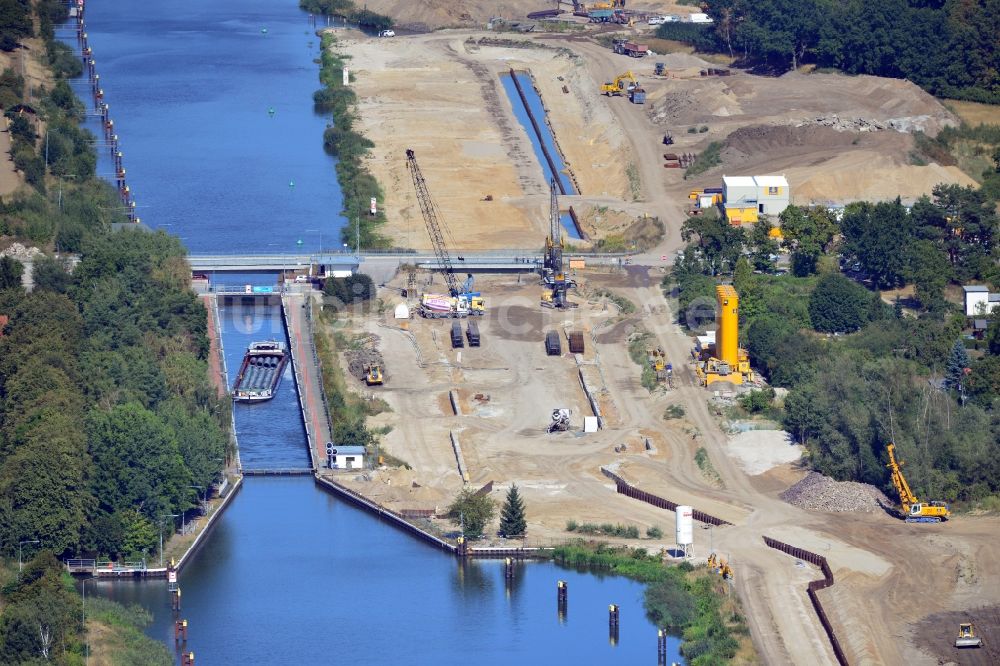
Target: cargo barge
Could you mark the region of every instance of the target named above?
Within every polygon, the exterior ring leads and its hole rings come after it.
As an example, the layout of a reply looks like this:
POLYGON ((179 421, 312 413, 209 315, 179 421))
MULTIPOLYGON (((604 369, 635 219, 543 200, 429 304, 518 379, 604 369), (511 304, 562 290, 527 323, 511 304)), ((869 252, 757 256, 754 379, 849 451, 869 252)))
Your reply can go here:
POLYGON ((247 351, 235 382, 233 390, 233 399, 238 402, 255 402, 268 400, 274 397, 289 357, 283 342, 273 341, 252 342, 247 351))

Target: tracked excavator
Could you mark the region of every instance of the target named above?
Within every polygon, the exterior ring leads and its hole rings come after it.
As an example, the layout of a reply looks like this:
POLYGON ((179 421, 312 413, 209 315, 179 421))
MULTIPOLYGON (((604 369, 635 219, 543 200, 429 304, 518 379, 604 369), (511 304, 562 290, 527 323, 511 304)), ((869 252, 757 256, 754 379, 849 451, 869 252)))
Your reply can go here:
POLYGON ((901 470, 904 463, 895 459, 895 446, 892 442, 886 446, 890 462, 886 466, 891 470, 891 480, 898 494, 904 519, 909 523, 937 523, 948 519, 951 516, 949 506, 943 501, 920 502, 911 490, 901 470))
POLYGON ((628 71, 616 77, 613 81, 602 84, 601 89, 601 93, 608 96, 620 96, 635 88, 640 88, 639 82, 632 71, 628 71))

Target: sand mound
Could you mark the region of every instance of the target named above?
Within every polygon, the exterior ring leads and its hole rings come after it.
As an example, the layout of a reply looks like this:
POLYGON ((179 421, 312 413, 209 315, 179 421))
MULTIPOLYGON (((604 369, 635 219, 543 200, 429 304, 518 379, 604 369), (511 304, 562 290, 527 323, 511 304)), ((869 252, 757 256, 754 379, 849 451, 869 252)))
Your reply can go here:
POLYGON ((792 505, 807 509, 835 512, 876 512, 893 505, 883 493, 873 486, 856 482, 838 482, 815 471, 810 474, 781 494, 780 498, 792 505))
POLYGON ((810 126, 795 127, 791 126, 770 126, 754 125, 737 129, 726 138, 723 159, 726 162, 793 147, 808 147, 812 149, 823 149, 837 147, 849 147, 856 138, 850 133, 837 131, 831 128, 810 126))

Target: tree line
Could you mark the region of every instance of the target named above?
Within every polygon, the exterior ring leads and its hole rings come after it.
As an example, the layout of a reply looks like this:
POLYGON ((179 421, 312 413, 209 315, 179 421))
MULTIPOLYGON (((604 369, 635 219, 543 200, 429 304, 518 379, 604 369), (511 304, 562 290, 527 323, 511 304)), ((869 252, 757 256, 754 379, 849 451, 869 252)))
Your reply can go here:
MULTIPOLYGON (((160 525, 170 535, 172 517, 196 507, 197 486, 207 488, 217 479, 226 455, 229 404, 219 399, 208 380, 207 312, 189 288, 190 273, 180 241, 164 234, 135 230, 112 232, 110 223, 126 221, 114 188, 94 175, 93 135, 79 127, 83 108, 64 79, 74 74, 72 66, 60 66, 62 50, 55 46, 53 21, 65 16, 66 6, 49 0, 38 4, 38 21, 55 77, 53 86, 35 91, 37 117, 48 128, 48 152, 33 119, 19 123, 13 152, 26 151, 41 170, 36 178, 25 170, 27 186, 0 200, 0 236, 38 247, 49 254, 34 261, 34 289, 29 294, 20 286, 21 265, 9 259, 0 264, 0 313, 8 317, 0 338, 0 552, 13 553, 20 541, 39 540, 42 548, 56 555, 151 556, 158 545, 160 525), (78 252, 79 262, 74 268, 53 252, 78 252)), ((0 77, 0 98, 9 103, 23 102, 24 82, 9 70, 0 77)))
POLYGON ((809 63, 846 72, 909 79, 937 96, 1000 104, 1000 52, 996 47, 996 35, 1000 33, 1000 7, 995 0, 890 0, 874 3, 857 0, 706 0, 706 12, 715 20, 710 26, 670 23, 658 27, 658 37, 689 42, 700 50, 727 53, 738 62, 765 71, 779 73, 809 63))
POLYGON ((755 368, 772 386, 789 388, 780 416, 789 432, 809 449, 811 465, 834 478, 866 481, 891 492, 885 461, 885 445, 893 440, 907 465, 908 478, 920 496, 977 502, 1000 495, 1000 354, 1000 316, 993 314, 979 352, 966 353, 965 316, 945 298, 945 291, 969 280, 999 285, 996 204, 977 189, 941 185, 909 209, 896 202, 851 204, 838 216, 824 208, 790 207, 780 215, 782 240, 770 236, 771 223, 764 218, 748 231, 713 216, 690 219, 681 232, 690 243, 663 284, 675 293, 691 327, 703 326, 709 319, 697 304, 713 302, 715 283, 731 280, 740 296, 740 336, 755 368), (886 303, 877 290, 913 284, 913 298, 886 303), (775 263, 780 244, 791 256, 791 274, 778 276, 775 263))

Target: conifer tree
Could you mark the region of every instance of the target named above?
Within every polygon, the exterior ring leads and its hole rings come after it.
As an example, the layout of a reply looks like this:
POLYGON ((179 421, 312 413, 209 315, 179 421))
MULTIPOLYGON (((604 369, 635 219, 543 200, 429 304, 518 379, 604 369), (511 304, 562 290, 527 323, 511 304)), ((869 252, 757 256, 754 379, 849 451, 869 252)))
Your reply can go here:
POLYGON ((512 484, 502 509, 499 533, 505 537, 524 537, 527 527, 525 517, 525 509, 523 501, 519 494, 516 484, 512 484))
POLYGON ((965 375, 965 369, 971 367, 971 361, 966 349, 961 340, 957 340, 953 347, 947 363, 945 381, 948 388, 957 389, 964 379, 965 375))

